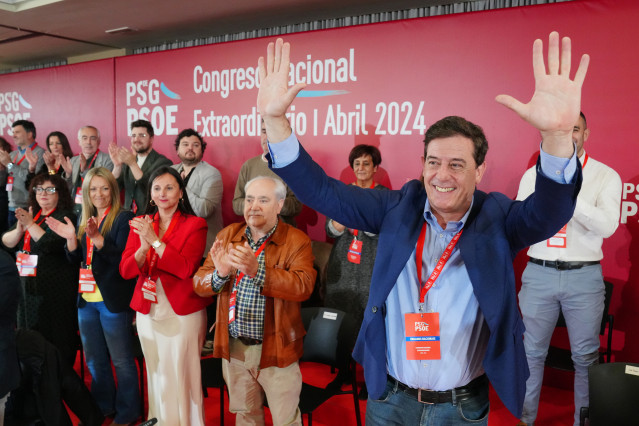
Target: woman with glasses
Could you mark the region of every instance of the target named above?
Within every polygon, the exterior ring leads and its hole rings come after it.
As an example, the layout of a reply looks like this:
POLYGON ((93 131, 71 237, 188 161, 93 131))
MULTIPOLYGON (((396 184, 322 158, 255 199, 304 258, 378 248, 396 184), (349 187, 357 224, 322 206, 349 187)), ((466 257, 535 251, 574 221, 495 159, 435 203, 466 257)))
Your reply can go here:
POLYGON ((68 262, 64 248, 66 240, 53 232, 45 222, 46 217, 52 217, 64 221, 65 216, 74 223, 76 218, 72 210, 72 202, 66 182, 59 175, 38 174, 31 182, 28 210, 18 208, 15 212, 17 221, 10 230, 2 236, 2 241, 5 246, 16 251, 17 263, 21 278, 23 295, 18 310, 18 327, 35 330, 39 332, 61 352, 62 358, 72 366, 74 362, 77 349, 77 337, 76 300, 78 277, 78 268, 68 262))
POLYGON ((111 172, 102 166, 90 170, 85 177, 82 187, 82 216, 77 233, 73 222, 67 218, 64 222, 50 216, 45 221, 53 231, 65 239, 69 260, 81 266, 78 293, 78 322, 87 364, 92 375, 91 392, 105 416, 113 417, 112 426, 129 424, 138 418, 139 396, 139 384, 133 349, 133 312, 129 307, 136 280, 125 280, 119 273, 119 264, 129 233, 129 222, 133 217, 132 213, 121 209, 119 187, 111 172), (112 363, 117 377, 117 390, 112 369, 112 363))

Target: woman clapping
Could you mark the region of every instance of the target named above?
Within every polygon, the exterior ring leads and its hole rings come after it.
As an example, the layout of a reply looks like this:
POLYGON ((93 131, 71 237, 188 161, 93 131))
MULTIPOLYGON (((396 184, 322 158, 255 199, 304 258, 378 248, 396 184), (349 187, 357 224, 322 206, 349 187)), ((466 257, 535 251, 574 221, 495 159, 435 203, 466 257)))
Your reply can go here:
POLYGON ((65 217, 65 223, 53 218, 48 218, 47 223, 51 229, 66 240, 68 256, 72 262, 82 263, 78 292, 78 321, 87 363, 92 377, 91 392, 105 416, 114 416, 113 425, 128 424, 137 419, 139 403, 139 383, 132 345, 133 334, 132 321, 133 312, 129 307, 135 284, 135 280, 126 280, 119 274, 118 265, 129 234, 129 222, 133 214, 121 209, 119 188, 111 172, 107 168, 99 167, 90 170, 84 180, 82 190, 82 216, 77 234, 73 222, 65 217), (118 385, 116 389, 111 362, 115 368, 118 385))
POLYGON ((190 426, 203 425, 200 353, 204 339, 206 323, 205 307, 214 300, 201 298, 193 291, 192 277, 199 266, 206 244, 207 225, 204 219, 194 216, 186 196, 185 185, 177 171, 170 167, 161 167, 153 172, 149 179, 149 195, 150 204, 146 215, 134 218, 131 223, 131 231, 120 265, 120 271, 125 278, 138 278, 131 305, 137 312, 136 319, 139 338, 146 362, 148 381, 149 418, 156 417, 161 425, 190 426))

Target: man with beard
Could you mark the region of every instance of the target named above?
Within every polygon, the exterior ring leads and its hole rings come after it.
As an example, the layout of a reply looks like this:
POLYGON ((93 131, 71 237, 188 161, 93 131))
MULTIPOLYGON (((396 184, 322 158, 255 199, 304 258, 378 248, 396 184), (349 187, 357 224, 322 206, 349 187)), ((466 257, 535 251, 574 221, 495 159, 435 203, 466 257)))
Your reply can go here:
POLYGON ((198 132, 189 128, 180 132, 175 141, 175 148, 181 163, 171 166, 178 171, 184 181, 189 202, 195 214, 205 219, 208 225, 207 242, 203 256, 205 258, 217 234, 223 227, 221 208, 221 203, 223 191, 222 174, 214 167, 202 160, 207 144, 198 132))
POLYGON ((109 154, 114 165, 113 174, 120 186, 125 192, 125 201, 123 207, 132 211, 136 214, 142 214, 146 211, 148 202, 147 197, 148 178, 153 170, 163 166, 171 166, 171 161, 153 149, 154 130, 150 122, 146 120, 138 120, 130 123, 132 151, 124 147, 119 147, 113 143, 109 145, 109 154))

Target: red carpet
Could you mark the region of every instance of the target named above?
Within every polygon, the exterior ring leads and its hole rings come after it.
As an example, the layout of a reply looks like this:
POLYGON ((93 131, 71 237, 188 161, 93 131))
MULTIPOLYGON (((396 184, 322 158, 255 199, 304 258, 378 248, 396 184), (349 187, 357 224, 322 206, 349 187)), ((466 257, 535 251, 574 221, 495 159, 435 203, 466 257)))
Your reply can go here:
MULTIPOLYGON (((557 372, 553 371, 547 371, 542 390, 539 413, 535 426, 560 426, 572 424, 573 410, 572 376, 568 373, 557 372)), ((356 425, 352 395, 340 395, 332 398, 314 412, 313 417, 313 424, 317 426, 356 425)), ((492 387, 490 392, 491 406, 488 425, 493 426, 513 426, 519 421, 510 414, 497 397, 492 387)), ((332 376, 328 367, 306 363, 301 366, 303 376, 305 381, 318 386, 331 382, 332 376)), ((204 399, 205 413, 205 421, 207 425, 221 425, 219 407, 219 393, 217 389, 208 389, 209 397, 204 399)), ((224 421, 225 425, 235 425, 235 416, 228 411, 228 398, 225 396, 225 410, 224 421)), ((363 423, 365 418, 366 401, 359 401, 363 423)), ((90 381, 90 375, 85 366, 85 381, 89 387, 90 381)), ((267 408, 266 425, 272 425, 267 408)), ((361 368, 358 372, 358 380, 361 380, 361 368)), ((79 361, 76 361, 76 370, 79 371, 79 361)), ((72 416, 75 426, 78 420, 72 416)), ((303 423, 307 424, 306 415, 303 423)), ((108 420, 105 425, 109 424, 108 420)))

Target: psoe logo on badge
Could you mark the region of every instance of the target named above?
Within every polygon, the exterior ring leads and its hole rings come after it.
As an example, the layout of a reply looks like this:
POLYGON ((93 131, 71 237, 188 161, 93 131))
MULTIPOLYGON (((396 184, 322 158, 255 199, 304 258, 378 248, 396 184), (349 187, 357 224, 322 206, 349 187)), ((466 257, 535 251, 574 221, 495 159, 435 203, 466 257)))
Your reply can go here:
POLYGON ((127 123, 142 119, 150 121, 154 128, 156 135, 178 135, 178 130, 176 125, 176 115, 178 111, 178 105, 162 105, 162 93, 170 102, 181 100, 181 96, 177 93, 169 89, 165 83, 156 79, 127 82, 125 85, 126 94, 127 116, 127 123))
POLYGON ((418 332, 425 332, 429 331, 429 324, 426 322, 415 322, 415 331, 418 332))
POLYGON ((30 103, 25 100, 22 95, 15 91, 9 91, 0 93, 0 136, 4 136, 5 133, 11 135, 12 123, 18 120, 27 120, 31 118, 31 111, 32 107, 30 103))

